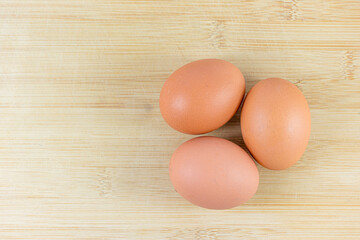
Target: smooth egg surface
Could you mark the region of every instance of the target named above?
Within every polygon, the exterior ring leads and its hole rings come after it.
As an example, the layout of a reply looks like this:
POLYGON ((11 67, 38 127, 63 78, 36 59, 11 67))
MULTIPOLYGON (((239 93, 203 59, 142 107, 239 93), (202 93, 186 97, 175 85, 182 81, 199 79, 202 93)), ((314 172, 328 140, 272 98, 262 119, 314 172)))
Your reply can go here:
POLYGON ((249 155, 239 146, 225 139, 207 136, 193 138, 179 146, 174 153, 171 159, 169 168, 170 178, 175 189, 179 194, 192 203, 205 208, 214 209, 227 209, 235 207, 247 201, 256 193, 259 182, 259 174, 256 165, 249 155))
POLYGON ((174 72, 163 85, 160 95, 160 110, 163 117, 170 126, 180 132, 191 134, 203 134, 214 130, 220 127, 230 120, 237 111, 245 93, 245 81, 243 75, 237 67, 227 61, 216 59, 204 59, 189 63, 174 72))
POLYGON ((310 135, 311 127, 311 119, 309 107, 305 98, 300 90, 293 84, 286 80, 278 78, 269 78, 258 83, 252 88, 246 97, 241 113, 241 129, 244 141, 247 147, 255 159, 264 167, 275 170, 279 170, 288 168, 296 163, 302 156, 307 146, 310 135))

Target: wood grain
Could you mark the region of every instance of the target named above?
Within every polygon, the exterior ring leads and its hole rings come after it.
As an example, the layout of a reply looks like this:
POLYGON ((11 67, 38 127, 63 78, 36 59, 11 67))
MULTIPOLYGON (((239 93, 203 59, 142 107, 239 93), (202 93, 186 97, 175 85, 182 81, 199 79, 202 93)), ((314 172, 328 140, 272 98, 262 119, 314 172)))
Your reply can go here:
MULTIPOLYGON (((277 239, 360 239, 360 4, 359 0, 209 1, 183 1, 57 0, 0 0, 0 239, 277 239), (161 86, 170 73, 187 62, 208 57, 228 60, 240 68, 244 74, 248 90, 258 81, 268 77, 280 77, 290 80, 302 90, 310 105, 312 117, 312 134, 307 151, 297 165, 285 171, 270 171, 259 166, 261 181, 257 195, 245 205, 226 211, 214 211, 198 208, 183 200, 173 189, 169 180, 167 167, 170 156, 179 144, 192 137, 176 132, 166 125, 159 112, 158 99, 161 86)), ((239 129, 239 112, 227 125, 209 134, 227 138, 244 147, 239 129)))

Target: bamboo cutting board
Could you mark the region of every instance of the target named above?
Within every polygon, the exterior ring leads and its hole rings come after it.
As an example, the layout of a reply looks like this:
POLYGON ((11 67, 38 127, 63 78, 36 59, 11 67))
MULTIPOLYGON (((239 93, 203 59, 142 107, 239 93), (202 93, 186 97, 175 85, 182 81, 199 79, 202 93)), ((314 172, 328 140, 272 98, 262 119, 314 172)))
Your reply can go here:
MULTIPOLYGON (((201 1, 39 0, 0 0, 0 239, 274 239, 278 240, 301 239, 360 239, 360 1, 356 0, 201 1), (185 201, 173 190, 168 175, 168 163, 172 153, 182 142, 193 137, 174 131, 163 121, 158 108, 158 97, 162 85, 171 72, 186 63, 200 58, 220 58, 234 63, 244 74, 248 91, 256 82, 269 77, 278 77, 290 80, 302 90, 310 105, 312 117, 312 133, 307 150, 297 165, 285 171, 271 171, 259 166, 260 184, 257 194, 245 205, 227 211, 215 211, 198 208, 185 201)), ((238 113, 227 125, 209 134, 227 138, 244 147, 240 131, 238 113)))

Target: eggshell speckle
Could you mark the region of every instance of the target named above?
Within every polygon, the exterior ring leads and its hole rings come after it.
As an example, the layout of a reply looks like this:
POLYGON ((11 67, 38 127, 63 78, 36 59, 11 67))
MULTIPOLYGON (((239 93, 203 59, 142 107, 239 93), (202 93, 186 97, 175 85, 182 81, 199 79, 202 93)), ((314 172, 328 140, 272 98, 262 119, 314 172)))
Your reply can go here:
POLYGON ((225 139, 215 137, 205 136, 192 139, 182 144, 174 153, 171 159, 169 169, 171 181, 177 192, 186 199, 194 204, 205 208, 214 209, 226 209, 235 207, 247 201, 254 195, 257 190, 259 182, 259 175, 257 167, 249 155, 239 146, 225 139))
POLYGON ((203 134, 214 130, 220 127, 230 120, 237 110, 243 98, 245 91, 245 81, 243 75, 237 67, 227 61, 216 59, 205 59, 189 63, 174 72, 167 80, 163 86, 160 95, 160 107, 161 113, 166 122, 173 128, 181 132, 191 134, 203 134))
POLYGON ((246 98, 241 113, 241 129, 244 141, 247 147, 255 159, 264 167, 275 170, 279 170, 288 168, 294 164, 300 159, 306 148, 309 139, 311 127, 311 120, 310 111, 306 99, 298 88, 290 82, 279 78, 271 78, 259 82, 251 89, 246 98))

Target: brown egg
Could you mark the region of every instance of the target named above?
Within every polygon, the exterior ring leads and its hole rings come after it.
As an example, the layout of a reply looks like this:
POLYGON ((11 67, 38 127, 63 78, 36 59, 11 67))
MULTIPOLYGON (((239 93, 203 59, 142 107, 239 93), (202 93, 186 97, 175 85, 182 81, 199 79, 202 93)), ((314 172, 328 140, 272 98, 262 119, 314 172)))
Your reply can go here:
POLYGON ((257 190, 259 182, 259 174, 256 165, 248 154, 239 146, 225 139, 207 136, 193 138, 179 146, 172 156, 169 167, 170 177, 174 187, 179 194, 192 203, 205 208, 214 209, 226 209, 235 207, 247 201, 254 195, 257 190))
POLYGON ((245 90, 245 81, 243 75, 237 67, 227 61, 216 59, 205 59, 189 63, 174 72, 166 81, 161 91, 160 98, 160 109, 163 117, 168 124, 175 129, 181 132, 191 134, 203 134, 214 130, 220 127, 230 120, 237 110, 243 98, 245 90))
POLYGON ((241 129, 244 141, 247 147, 255 159, 264 167, 275 170, 279 170, 288 168, 297 162, 301 157, 305 150, 309 140, 311 125, 311 120, 310 111, 306 99, 298 88, 293 84, 288 81, 277 78, 269 78, 258 83, 252 88, 246 97, 241 113, 241 129))

